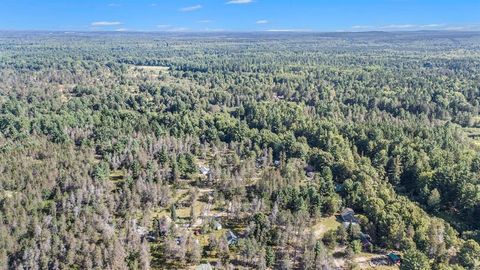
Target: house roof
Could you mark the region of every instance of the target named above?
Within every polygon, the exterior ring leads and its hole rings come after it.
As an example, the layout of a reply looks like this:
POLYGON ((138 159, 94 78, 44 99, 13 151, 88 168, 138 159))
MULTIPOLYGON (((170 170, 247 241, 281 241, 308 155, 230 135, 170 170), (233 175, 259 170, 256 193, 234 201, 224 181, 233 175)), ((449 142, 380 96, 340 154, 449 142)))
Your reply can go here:
POLYGON ((400 256, 399 256, 396 254, 392 252, 387 255, 391 261, 396 262, 400 261, 400 256))
POLYGON ((354 214, 355 212, 354 213, 353 209, 349 208, 344 208, 341 213, 342 217, 344 215, 350 214, 354 214))
POLYGON ((358 223, 358 221, 355 217, 355 212, 350 208, 346 208, 341 212, 341 216, 344 222, 347 222, 358 223))

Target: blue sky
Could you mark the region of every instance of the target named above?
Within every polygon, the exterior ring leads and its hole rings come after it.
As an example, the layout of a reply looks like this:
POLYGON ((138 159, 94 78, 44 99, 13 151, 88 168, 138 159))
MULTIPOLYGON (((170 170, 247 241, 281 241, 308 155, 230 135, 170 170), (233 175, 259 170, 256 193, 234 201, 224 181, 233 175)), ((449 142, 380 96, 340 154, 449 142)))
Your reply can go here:
POLYGON ((304 31, 360 31, 381 30, 388 31, 411 30, 480 30, 480 0, 0 0, 0 29, 5 30, 111 31, 289 31, 293 30, 304 31))

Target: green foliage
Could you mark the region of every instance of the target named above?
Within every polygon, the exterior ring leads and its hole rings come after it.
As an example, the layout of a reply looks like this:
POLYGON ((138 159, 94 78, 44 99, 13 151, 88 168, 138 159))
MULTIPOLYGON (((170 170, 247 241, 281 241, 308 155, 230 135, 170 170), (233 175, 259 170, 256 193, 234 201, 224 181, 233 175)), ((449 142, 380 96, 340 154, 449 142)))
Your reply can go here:
POLYGON ((469 240, 465 242, 460 250, 458 255, 458 259, 461 265, 467 269, 477 269, 480 265, 480 245, 476 242, 472 240, 469 240))
MULTIPOLYGON (((339 243, 347 245, 352 254, 359 251, 359 231, 370 234, 375 246, 406 251, 402 269, 429 269, 429 261, 440 269, 477 268, 480 236, 480 161, 478 137, 480 102, 478 33, 399 33, 277 34, 272 33, 228 34, 228 38, 205 36, 138 34, 120 35, 104 33, 75 34, 6 32, 0 34, 0 262, 0 268, 118 269, 159 267, 186 268, 204 259, 220 261, 227 269, 239 254, 242 267, 290 267, 299 265, 332 268, 331 256, 315 239, 319 232, 306 235, 319 217, 336 215, 343 207, 354 208, 362 225, 324 233, 322 242, 332 250, 339 243), (223 237, 215 236, 204 254, 192 231, 184 226, 208 209, 242 237, 238 247, 230 246, 223 237), (153 231, 156 238, 147 244, 144 230, 153 231), (199 176, 199 166, 209 166, 208 176, 199 176), (199 194, 192 199, 184 191, 190 189, 199 194), (152 219, 164 216, 165 220, 152 225, 152 219)), ((203 233, 214 234, 204 223, 203 233)))
POLYGON ((400 270, 427 270, 431 269, 428 259, 424 254, 418 251, 418 250, 411 249, 406 252, 402 258, 401 264, 400 266, 400 270))

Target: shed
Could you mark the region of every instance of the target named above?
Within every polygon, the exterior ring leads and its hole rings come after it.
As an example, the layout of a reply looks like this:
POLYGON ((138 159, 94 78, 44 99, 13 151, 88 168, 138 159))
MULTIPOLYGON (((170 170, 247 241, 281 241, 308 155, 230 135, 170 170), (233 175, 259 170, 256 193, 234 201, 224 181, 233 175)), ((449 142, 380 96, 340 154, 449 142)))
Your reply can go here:
POLYGON ((396 264, 400 263, 401 259, 399 255, 394 253, 395 252, 390 252, 387 256, 389 259, 391 263, 396 264))

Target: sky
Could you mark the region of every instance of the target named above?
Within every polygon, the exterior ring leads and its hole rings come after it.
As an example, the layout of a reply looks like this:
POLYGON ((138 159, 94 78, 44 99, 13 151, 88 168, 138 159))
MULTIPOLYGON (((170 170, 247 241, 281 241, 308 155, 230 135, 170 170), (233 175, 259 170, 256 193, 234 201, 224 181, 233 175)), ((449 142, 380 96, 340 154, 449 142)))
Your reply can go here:
POLYGON ((348 31, 378 31, 433 30, 480 30, 480 0, 0 0, 0 30, 37 30, 60 31, 221 31, 318 31, 325 32, 348 31))

